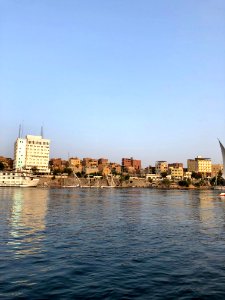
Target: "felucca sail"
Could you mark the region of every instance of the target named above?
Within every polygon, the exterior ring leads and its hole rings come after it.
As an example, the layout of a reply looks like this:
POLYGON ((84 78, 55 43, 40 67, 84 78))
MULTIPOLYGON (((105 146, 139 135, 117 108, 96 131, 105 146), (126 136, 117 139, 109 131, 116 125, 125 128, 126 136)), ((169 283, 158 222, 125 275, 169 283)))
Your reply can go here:
POLYGON ((220 141, 221 140, 218 140, 220 145, 222 154, 223 162, 223 172, 222 176, 225 180, 225 149, 223 145, 220 141))

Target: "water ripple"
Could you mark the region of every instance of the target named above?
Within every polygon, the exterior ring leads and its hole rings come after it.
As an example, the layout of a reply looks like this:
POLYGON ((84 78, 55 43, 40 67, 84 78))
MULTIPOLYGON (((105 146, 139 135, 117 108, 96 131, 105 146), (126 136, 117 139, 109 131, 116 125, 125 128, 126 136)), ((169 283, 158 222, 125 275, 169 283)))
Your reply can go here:
POLYGON ((0 190, 1 217, 0 222, 1 235, 0 252, 0 299, 172 299, 225 299, 225 203, 219 199, 215 191, 157 191, 145 189, 84 189, 4 189, 0 190))

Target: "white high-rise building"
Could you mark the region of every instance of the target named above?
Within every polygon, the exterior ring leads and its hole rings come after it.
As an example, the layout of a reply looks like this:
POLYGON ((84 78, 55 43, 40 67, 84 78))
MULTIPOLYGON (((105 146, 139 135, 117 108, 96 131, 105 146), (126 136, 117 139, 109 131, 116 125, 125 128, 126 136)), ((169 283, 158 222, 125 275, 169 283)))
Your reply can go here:
POLYGON ((21 138, 17 138, 17 139, 14 146, 14 169, 16 170, 20 170, 24 168, 26 163, 26 139, 21 138))
POLYGON ((18 138, 15 143, 14 160, 14 169, 19 170, 30 170, 35 168, 38 172, 43 173, 49 173, 49 160, 50 144, 50 140, 48 139, 44 139, 40 136, 27 135, 25 139, 22 138, 18 138))

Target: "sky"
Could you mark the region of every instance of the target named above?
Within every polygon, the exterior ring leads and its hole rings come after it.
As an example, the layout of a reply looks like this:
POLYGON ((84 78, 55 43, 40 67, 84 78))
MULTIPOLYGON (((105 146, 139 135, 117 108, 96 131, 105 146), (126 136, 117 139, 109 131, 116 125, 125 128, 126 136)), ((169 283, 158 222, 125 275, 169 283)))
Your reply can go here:
POLYGON ((14 142, 18 136, 19 124, 23 124, 23 135, 31 134, 40 135, 42 125, 44 129, 44 137, 51 140, 51 157, 67 158, 72 156, 97 158, 104 157, 111 161, 120 163, 122 157, 132 157, 142 160, 142 166, 154 165, 156 160, 165 160, 170 163, 179 162, 186 164, 187 158, 194 158, 198 155, 211 158, 213 163, 223 163, 217 138, 225 143, 225 0, 219 0, 138 0, 0 0, 0 155, 13 157, 14 142))

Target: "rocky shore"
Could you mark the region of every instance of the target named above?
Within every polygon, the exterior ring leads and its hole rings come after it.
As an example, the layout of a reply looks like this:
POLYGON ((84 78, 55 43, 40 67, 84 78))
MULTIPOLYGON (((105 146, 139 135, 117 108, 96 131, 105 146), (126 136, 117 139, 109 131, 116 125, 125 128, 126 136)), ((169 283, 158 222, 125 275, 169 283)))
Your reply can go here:
MULTIPOLYGON (((77 186, 84 187, 94 187, 98 188, 105 187, 109 187, 110 185, 106 179, 102 178, 83 178, 75 179, 70 177, 64 178, 59 177, 57 178, 53 176, 51 177, 41 177, 39 181, 38 187, 55 188, 61 188, 77 186)), ((197 189, 195 190, 204 189, 212 189, 212 186, 208 185, 197 187, 191 184, 187 187, 179 186, 179 183, 172 182, 169 184, 163 184, 162 182, 152 183, 148 182, 145 178, 132 179, 126 180, 121 180, 115 177, 114 182, 114 187, 123 188, 144 188, 167 189, 171 189, 190 190, 197 189)))

